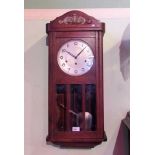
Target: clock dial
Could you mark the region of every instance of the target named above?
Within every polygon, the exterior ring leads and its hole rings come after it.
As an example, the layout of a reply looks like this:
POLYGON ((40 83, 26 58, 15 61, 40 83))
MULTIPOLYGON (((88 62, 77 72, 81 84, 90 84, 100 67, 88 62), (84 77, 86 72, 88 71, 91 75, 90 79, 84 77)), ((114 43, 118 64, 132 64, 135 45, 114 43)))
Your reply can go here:
POLYGON ((74 76, 78 76, 82 75, 86 73, 90 70, 93 65, 94 60, 94 56, 92 50, 87 43, 84 42, 79 40, 71 40, 73 41, 69 41, 62 45, 58 52, 57 56, 57 60, 58 64, 62 71, 69 75, 74 76))

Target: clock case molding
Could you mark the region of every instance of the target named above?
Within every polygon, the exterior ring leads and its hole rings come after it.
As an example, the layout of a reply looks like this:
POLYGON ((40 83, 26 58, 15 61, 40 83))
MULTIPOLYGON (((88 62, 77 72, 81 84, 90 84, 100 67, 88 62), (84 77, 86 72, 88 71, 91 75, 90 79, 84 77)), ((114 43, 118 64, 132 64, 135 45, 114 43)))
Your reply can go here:
MULTIPOLYGON (((91 148, 99 144, 103 141, 106 141, 107 139, 104 129, 104 101, 103 96, 104 92, 103 87, 103 36, 105 32, 105 24, 97 20, 93 17, 89 16, 81 11, 74 10, 69 12, 68 12, 52 21, 46 24, 47 42, 49 49, 49 62, 48 91, 48 135, 46 140, 49 144, 51 142, 62 147, 76 147, 91 148), (63 84, 67 85, 67 102, 70 101, 69 89, 69 85, 74 84, 82 84, 82 93, 85 97, 85 92, 83 91, 84 85, 92 83, 96 85, 96 131, 87 131, 73 132, 68 130, 66 131, 58 131, 56 125, 57 117, 56 100, 56 84, 63 84), (59 67, 57 63, 57 53, 61 46, 66 42, 71 40, 81 40, 89 44, 94 53, 95 58, 95 62, 90 70, 86 74, 79 76, 70 76, 64 73, 59 67)), ((85 119, 84 109, 85 111, 84 100, 82 96, 82 110, 83 116, 85 119)), ((70 110, 68 103, 66 106, 66 111, 70 110)), ((67 122, 68 120, 69 114, 66 114, 67 122)))

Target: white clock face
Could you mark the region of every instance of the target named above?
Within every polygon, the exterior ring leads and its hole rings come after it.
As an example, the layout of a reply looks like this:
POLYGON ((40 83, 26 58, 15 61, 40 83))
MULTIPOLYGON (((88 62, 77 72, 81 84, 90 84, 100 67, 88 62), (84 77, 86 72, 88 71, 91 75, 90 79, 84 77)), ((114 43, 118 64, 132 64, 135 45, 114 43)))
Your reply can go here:
POLYGON ((62 45, 58 52, 57 57, 58 64, 62 71, 69 75, 74 76, 79 76, 84 74, 88 72, 91 68, 93 66, 94 56, 92 51, 88 44, 82 41, 78 40, 71 40, 73 41, 69 41, 62 45))

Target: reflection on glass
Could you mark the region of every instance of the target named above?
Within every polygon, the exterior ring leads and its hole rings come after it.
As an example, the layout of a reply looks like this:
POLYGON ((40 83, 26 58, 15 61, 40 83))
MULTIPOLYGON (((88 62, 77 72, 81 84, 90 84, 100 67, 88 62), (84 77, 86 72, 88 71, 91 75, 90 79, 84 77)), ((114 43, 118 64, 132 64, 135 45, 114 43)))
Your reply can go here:
POLYGON ((66 105, 66 85, 62 84, 58 84, 56 85, 57 97, 57 117, 56 115, 57 119, 56 121, 57 123, 57 130, 60 131, 64 131, 66 128, 66 118, 65 120, 66 116, 65 114, 66 112, 66 107, 65 109, 66 105))
POLYGON ((85 88, 86 94, 86 106, 85 108, 88 116, 85 116, 85 126, 86 130, 88 130, 95 131, 96 129, 96 88, 95 84, 87 84, 85 88), (86 118, 89 117, 89 118, 90 119, 86 118))
POLYGON ((68 85, 62 84, 57 84, 56 87, 57 95, 56 122, 57 130, 60 131, 70 131, 74 132, 76 131, 80 132, 81 131, 95 131, 96 129, 96 85, 94 84, 85 84, 87 85, 75 84, 68 85))
POLYGON ((72 84, 71 87, 70 92, 71 90, 71 98, 70 109, 71 107, 70 115, 71 130, 74 131, 81 131, 80 123, 78 117, 79 119, 79 115, 82 111, 82 85, 76 84, 72 84))

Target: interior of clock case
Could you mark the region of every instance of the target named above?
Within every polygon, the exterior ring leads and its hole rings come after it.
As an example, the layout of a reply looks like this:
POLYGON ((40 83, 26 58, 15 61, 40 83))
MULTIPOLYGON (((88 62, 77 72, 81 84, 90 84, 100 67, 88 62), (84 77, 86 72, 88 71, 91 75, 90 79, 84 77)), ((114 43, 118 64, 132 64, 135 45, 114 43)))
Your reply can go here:
POLYGON ((87 131, 95 131, 96 129, 96 85, 94 84, 57 84, 56 86, 57 98, 56 108, 58 110, 56 111, 57 115, 56 123, 57 131, 70 131, 74 132, 87 131))

